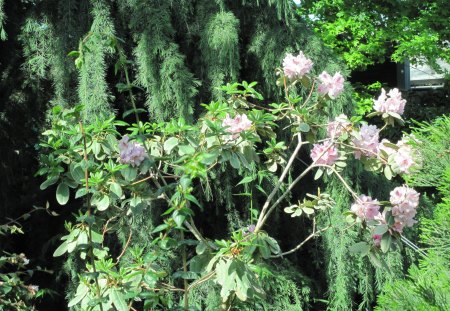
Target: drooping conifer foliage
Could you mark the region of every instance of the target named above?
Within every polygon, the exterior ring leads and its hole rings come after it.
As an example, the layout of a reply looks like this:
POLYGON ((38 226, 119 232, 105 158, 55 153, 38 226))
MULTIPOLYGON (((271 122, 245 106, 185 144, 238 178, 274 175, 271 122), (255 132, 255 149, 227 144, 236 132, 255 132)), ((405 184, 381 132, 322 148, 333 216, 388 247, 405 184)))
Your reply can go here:
MULTIPOLYGON (((230 82, 245 80, 258 81, 262 92, 269 95, 266 104, 281 97, 283 92, 275 86, 275 68, 279 66, 286 52, 305 51, 313 61, 315 73, 339 71, 346 75, 346 69, 333 53, 327 49, 294 12, 292 2, 287 0, 247 1, 221 1, 73 0, 69 1, 37 0, 10 1, 0 0, 0 105, 1 109, 0 122, 1 141, 6 150, 0 168, 9 178, 2 180, 2 195, 5 206, 3 213, 10 213, 15 206, 26 208, 35 203, 27 197, 23 202, 6 194, 18 184, 18 175, 32 176, 30 172, 13 172, 13 162, 37 158, 33 146, 46 119, 46 112, 57 104, 68 108, 80 103, 84 105, 83 115, 84 123, 91 124, 115 114, 119 115, 136 105, 138 109, 145 109, 151 121, 169 120, 182 116, 189 121, 195 120, 200 110, 200 104, 224 97, 220 86, 230 82), (26 125, 19 131, 13 130, 19 121, 26 125)), ((300 253, 279 261, 279 266, 269 267, 275 272, 266 290, 269 299, 259 305, 241 305, 240 309, 306 310, 315 306, 320 309, 349 310, 353 308, 367 309, 374 303, 377 290, 385 280, 365 260, 353 256, 347 250, 359 234, 356 230, 344 235, 338 226, 300 253)), ((200 220, 206 231, 219 238, 231 231, 244 226, 242 214, 248 209, 244 200, 230 194, 237 181, 233 173, 225 170, 211 173, 208 184, 195 185, 211 197, 205 217, 200 220), (214 215, 215 223, 208 223, 207 215, 214 215)), ((119 221, 120 233, 110 244, 127 244, 131 231, 133 238, 129 250, 135 245, 150 247, 155 223, 160 217, 159 202, 151 202, 151 213, 132 222, 125 217, 119 221)), ((279 215, 272 223, 272 230, 287 241, 297 241, 296 236, 308 236, 308 220, 287 224, 285 216, 279 215)), ((218 305, 221 297, 208 282, 192 293, 193 304, 201 308, 218 305)), ((323 186, 340 198, 329 217, 335 218, 350 206, 350 196, 344 194, 339 184, 331 182, 323 186)), ((352 110, 348 87, 346 92, 334 101, 330 111, 333 116, 352 110)), ((66 262, 66 275, 75 278, 77 274, 77 259, 74 255, 66 262)), ((362 187, 357 172, 361 169, 355 164, 353 176, 345 176, 355 188, 362 187)), ((168 253, 160 265, 169 267, 179 259, 178 254, 168 253)), ((401 269, 400 254, 394 254, 390 265, 394 274, 401 269)), ((298 193, 305 193, 316 186, 309 180, 300 185, 298 193)), ((68 297, 72 297, 76 288, 68 285, 68 297)), ((132 261, 132 256, 127 252, 123 258, 132 261)), ((134 122, 132 116, 124 116, 127 121, 134 122)), ((289 136, 289 132, 279 132, 280 136, 289 136)), ((39 198, 39 204, 44 204, 45 198, 39 198)), ((57 248, 55 243, 48 246, 52 249, 57 248)), ((34 161, 29 167, 37 168, 34 161)), ((29 184, 37 191, 36 184, 29 184)))

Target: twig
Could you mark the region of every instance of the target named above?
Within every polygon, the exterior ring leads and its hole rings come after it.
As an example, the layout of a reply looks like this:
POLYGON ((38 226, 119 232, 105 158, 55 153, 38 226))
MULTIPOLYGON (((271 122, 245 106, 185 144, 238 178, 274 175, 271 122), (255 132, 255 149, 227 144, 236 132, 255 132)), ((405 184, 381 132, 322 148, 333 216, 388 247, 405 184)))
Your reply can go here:
POLYGON ((327 165, 319 164, 321 165, 314 165, 317 167, 324 167, 330 169, 340 180, 349 192, 351 193, 355 200, 359 200, 359 196, 354 192, 348 184, 343 178, 335 169, 334 167, 327 165))
MULTIPOLYGON (((270 208, 264 216, 261 221, 258 220, 259 227, 258 228, 258 224, 255 229, 259 229, 264 225, 268 218, 268 217, 273 211, 290 192, 297 183, 311 170, 315 167, 318 160, 334 145, 334 141, 330 141, 330 144, 322 152, 311 165, 304 170, 288 187, 288 188, 277 200, 270 208)), ((261 219, 261 214, 260 217, 261 219)))
POLYGON ((271 256, 271 258, 277 258, 285 256, 295 252, 300 249, 303 245, 311 239, 332 227, 330 226, 326 226, 328 227, 323 228, 318 231, 314 231, 304 240, 294 248, 288 251, 284 252, 280 254, 271 256))
MULTIPOLYGON (((184 291, 185 289, 184 296, 184 307, 185 311, 189 310, 188 309, 189 303, 188 301, 189 297, 187 289, 188 289, 188 282, 186 278, 185 277, 183 281, 184 285, 184 291)), ((182 254, 183 272, 186 273, 187 273, 187 256, 186 247, 184 244, 182 247, 182 254)), ((184 231, 181 230, 181 240, 184 240, 184 231)))
POLYGON ((298 139, 298 143, 294 151, 289 159, 287 164, 282 173, 276 185, 266 200, 263 206, 255 228, 254 232, 258 232, 262 225, 262 222, 264 218, 266 211, 269 207, 269 205, 275 195, 281 186, 282 183, 293 163, 300 149, 303 144, 302 140, 301 135, 299 132, 297 135, 298 139))
POLYGON ((118 257, 116 259, 116 263, 117 265, 120 259, 124 254, 129 245, 130 242, 132 237, 132 230, 130 227, 130 233, 126 243, 122 251, 118 257))

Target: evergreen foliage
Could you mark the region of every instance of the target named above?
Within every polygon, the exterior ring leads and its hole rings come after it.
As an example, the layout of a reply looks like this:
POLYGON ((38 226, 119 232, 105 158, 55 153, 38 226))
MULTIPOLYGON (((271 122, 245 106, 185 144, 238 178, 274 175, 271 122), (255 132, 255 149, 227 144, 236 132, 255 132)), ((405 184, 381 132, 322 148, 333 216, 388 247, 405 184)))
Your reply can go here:
MULTIPOLYGON (((21 78, 5 63, 3 45, 1 49, 1 90, 11 89, 7 95, 0 94, 2 100, 10 106, 5 118, 9 124, 0 123, 0 129, 4 137, 14 128, 14 112, 30 123, 29 132, 22 135, 35 138, 44 119, 44 111, 55 103, 71 106, 77 103, 85 104, 84 118, 87 123, 93 123, 98 118, 103 119, 118 111, 122 112, 131 108, 133 99, 144 104, 153 120, 167 120, 180 116, 192 121, 196 116, 196 103, 222 98, 222 94, 218 87, 229 82, 246 79, 259 81, 263 92, 270 95, 267 104, 281 95, 272 82, 276 79, 274 68, 278 66, 285 53, 302 50, 313 58, 316 74, 323 71, 348 73, 345 67, 308 27, 305 21, 294 15, 292 2, 288 0, 246 1, 169 1, 123 0, 23 1, 20 6, 11 4, 9 18, 15 18, 20 29, 4 35, 5 15, 3 10, 4 0, 0 0, 0 37, 6 44, 19 43, 18 47, 8 46, 15 55, 11 64, 21 64, 21 78), (84 62, 78 71, 67 54, 74 50, 78 51, 77 62, 84 62), (122 68, 127 65, 130 82, 125 80, 123 69, 114 74, 116 63, 122 68), (122 91, 132 89, 134 95, 131 99, 122 91)), ((368 263, 349 255, 347 248, 357 237, 357 231, 347 235, 340 234, 345 224, 336 227, 300 258, 291 259, 292 269, 276 268, 268 287, 269 299, 263 307, 242 305, 242 309, 295 310, 308 309, 312 304, 312 297, 328 299, 328 308, 335 310, 366 309, 373 304, 376 290, 386 281, 382 274, 369 267, 368 263), (306 267, 321 266, 324 262, 326 267, 318 273, 309 271, 306 267)), ((212 230, 218 237, 243 226, 242 215, 249 212, 249 205, 240 197, 232 197, 231 191, 237 182, 224 165, 219 173, 211 174, 209 185, 199 185, 197 191, 210 191, 212 210, 205 212, 224 216, 225 221, 208 225, 205 230, 212 230)), ((157 205, 148 207, 148 218, 129 221, 124 218, 118 240, 124 246, 131 230, 134 244, 149 245, 152 237, 149 233, 159 216, 157 205)), ((339 224, 338 216, 351 205, 351 198, 332 179, 326 186, 329 193, 339 198, 331 215, 333 223, 339 224)), ((192 300, 200 306, 215 306, 221 298, 211 284, 206 283, 192 294, 192 300)), ((350 89, 347 85, 347 90, 333 105, 324 120, 340 113, 352 111, 350 89)), ((282 212, 270 230, 283 232, 292 242, 309 233, 302 227, 283 228, 282 212)), ((69 276, 68 297, 77 289, 69 285, 79 269, 75 258, 70 257, 65 266, 69 276)), ((391 266, 393 270, 402 268, 399 254, 392 257, 391 266)), ((356 173, 345 178, 353 181, 357 189, 361 182, 356 173)), ((6 162, 10 167, 14 160, 12 144, 6 162)), ((164 264, 170 266, 178 257, 171 253, 164 264)), ((12 138, 1 142, 6 146, 11 144, 12 138)), ((25 145, 32 150, 33 140, 25 145)), ((311 182, 301 187, 314 187, 311 182)), ((365 182, 374 177, 366 176, 365 182)), ((290 136, 284 132, 279 136, 290 136)))
POLYGON ((115 28, 110 15, 110 9, 107 1, 101 0, 92 0, 92 7, 91 11, 92 19, 92 25, 88 34, 80 41, 80 59, 85 65, 80 66, 78 93, 80 101, 85 105, 85 120, 92 122, 94 118, 98 118, 102 119, 108 117, 111 113, 110 103, 111 97, 110 91, 106 80, 107 68, 106 57, 110 54, 114 52, 111 42, 115 35, 115 28))
POLYGON ((432 217, 421 220, 420 226, 421 236, 420 234, 421 242, 426 246, 427 252, 425 257, 421 258, 418 265, 413 265, 408 271, 408 276, 404 279, 398 279, 394 281, 386 283, 382 294, 377 298, 378 305, 376 310, 434 310, 438 311, 443 310, 447 310, 450 303, 450 255, 449 257, 450 234, 450 165, 448 165, 440 181, 439 191, 442 196, 442 202, 436 205, 432 217))
POLYGON ((450 165, 450 138, 448 134, 450 131, 450 117, 444 115, 431 122, 417 122, 415 127, 412 132, 417 139, 416 145, 420 148, 423 160, 423 169, 416 174, 412 175, 408 183, 414 186, 427 187, 435 187, 440 184, 447 167, 450 165))
POLYGON ((6 18, 6 16, 4 10, 4 0, 0 0, 0 40, 5 40, 7 39, 7 35, 5 30, 4 29, 4 25, 6 18))

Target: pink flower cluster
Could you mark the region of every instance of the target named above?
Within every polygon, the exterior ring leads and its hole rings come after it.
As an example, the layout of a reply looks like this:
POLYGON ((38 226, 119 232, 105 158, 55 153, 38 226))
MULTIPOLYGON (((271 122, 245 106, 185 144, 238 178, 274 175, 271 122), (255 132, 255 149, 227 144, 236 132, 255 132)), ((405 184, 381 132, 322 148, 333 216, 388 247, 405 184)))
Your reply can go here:
POLYGON ((233 118, 231 118, 228 113, 225 118, 222 122, 222 126, 227 128, 225 129, 228 133, 233 134, 234 139, 241 131, 248 130, 252 127, 252 123, 245 114, 240 115, 238 114, 233 118))
POLYGON ((306 74, 309 73, 314 63, 309 59, 300 51, 298 55, 294 56, 288 53, 285 57, 283 61, 283 71, 285 76, 292 80, 298 78, 300 78, 306 74))
POLYGON ((352 141, 354 145, 357 149, 354 152, 356 159, 360 159, 361 155, 368 157, 375 157, 378 155, 379 137, 379 131, 377 127, 373 125, 365 125, 365 124, 361 126, 359 134, 361 139, 355 137, 352 141))
POLYGON ((396 88, 392 89, 386 94, 386 92, 383 88, 381 94, 377 100, 374 100, 374 110, 380 112, 386 113, 389 112, 393 112, 402 115, 404 111, 406 100, 402 99, 400 91, 396 88))
POLYGON ((337 148, 326 143, 321 143, 323 144, 314 144, 314 146, 312 150, 310 155, 313 160, 316 164, 321 165, 328 165, 330 166, 334 164, 339 158, 339 153, 337 148), (320 155, 323 153, 322 157, 320 155))
POLYGON ((334 121, 330 122, 327 127, 327 136, 330 138, 337 138, 341 136, 344 132, 348 131, 351 127, 351 122, 350 122, 345 114, 340 114, 342 115, 337 116, 334 121))
POLYGON ((319 75, 319 79, 321 82, 318 87, 318 93, 322 95, 328 95, 330 98, 335 99, 339 94, 343 92, 344 88, 344 77, 338 72, 333 75, 335 76, 332 76, 325 71, 324 71, 319 75))
POLYGON ((416 165, 414 158, 415 152, 411 146, 407 144, 405 140, 400 140, 397 144, 398 150, 393 149, 388 146, 384 145, 384 143, 390 143, 388 139, 383 139, 379 145, 379 151, 385 151, 389 158, 393 155, 395 166, 393 166, 394 172, 399 173, 404 173, 409 174, 411 168, 416 165))
POLYGON ((367 220, 372 220, 378 215, 379 215, 380 204, 377 199, 373 199, 369 196, 363 195, 361 195, 358 199, 351 207, 351 211, 357 215, 360 219, 367 220))
POLYGON ((132 142, 129 141, 129 138, 126 134, 119 142, 119 150, 120 154, 119 155, 120 159, 119 161, 124 164, 130 164, 133 166, 139 166, 142 162, 147 156, 145 149, 140 143, 134 141, 132 142))
POLYGON ((420 194, 413 189, 406 186, 402 186, 400 187, 396 187, 390 194, 390 201, 392 205, 392 214, 394 217, 395 222, 393 227, 396 231, 401 233, 405 226, 410 227, 414 225, 417 221, 413 219, 416 214, 416 212, 419 202, 419 198, 420 194))

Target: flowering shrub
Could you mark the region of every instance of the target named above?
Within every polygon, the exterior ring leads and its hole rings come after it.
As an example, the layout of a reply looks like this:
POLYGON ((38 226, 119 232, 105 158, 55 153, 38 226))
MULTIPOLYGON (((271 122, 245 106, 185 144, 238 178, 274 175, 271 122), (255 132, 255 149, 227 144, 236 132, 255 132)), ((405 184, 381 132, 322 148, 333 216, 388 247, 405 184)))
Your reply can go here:
POLYGON ((374 110, 380 112, 387 113, 389 112, 396 113, 401 116, 404 112, 404 108, 407 100, 402 99, 400 91, 396 88, 395 88, 391 90, 386 94, 386 92, 383 88, 381 94, 377 100, 374 100, 374 110))
MULTIPOLYGON (((329 194, 319 192, 309 194, 301 201, 283 209, 293 217, 305 216, 312 219, 313 233, 291 250, 282 251, 267 225, 273 212, 282 204, 301 179, 314 170, 316 180, 325 172, 341 181, 356 201, 344 215, 351 226, 360 225, 367 232, 366 240, 351 247, 351 251, 368 256, 376 265, 383 254, 400 241, 403 227, 412 226, 419 195, 410 188, 394 189, 391 195, 391 206, 365 195, 357 195, 339 173, 346 168, 346 160, 353 155, 362 161, 367 169, 376 173, 384 173, 389 180, 396 174, 408 174, 417 153, 402 143, 395 145, 386 141, 379 142, 380 133, 386 126, 401 122, 401 117, 394 114, 382 115, 385 125, 381 130, 372 125, 361 124, 342 115, 324 125, 315 121, 343 90, 345 79, 337 72, 333 77, 324 72, 317 78, 310 74, 313 64, 301 52, 295 57, 288 54, 277 72, 287 97, 285 102, 262 106, 263 97, 253 87, 257 84, 247 82, 228 84, 221 89, 229 99, 204 105, 206 112, 192 125, 182 119, 159 123, 137 121, 132 125, 114 118, 86 126, 80 121, 81 105, 67 111, 55 106, 52 128, 43 134, 48 138, 40 144, 45 151, 42 155, 42 166, 38 174, 48 176, 41 189, 57 184, 56 199, 62 206, 69 201, 71 187, 75 192, 75 198, 84 198, 85 204, 75 224, 67 223, 68 233, 54 253, 54 257, 73 252, 85 262, 76 293, 69 305, 84 308, 95 304, 105 309, 126 310, 136 302, 143 301, 145 308, 189 308, 189 292, 204 282, 211 281, 219 287, 223 303, 220 309, 228 310, 235 299, 245 301, 264 297, 262 282, 265 261, 295 253, 306 242, 332 227, 332 222, 322 228, 316 228, 315 216, 335 205, 329 194), (258 189, 267 196, 261 209, 251 209, 246 227, 232 233, 228 239, 212 240, 203 236, 196 226, 194 214, 202 212, 206 198, 193 186, 197 183, 207 184, 211 173, 218 168, 233 170, 242 178, 237 184, 258 189), (114 261, 106 243, 106 237, 114 232, 114 225, 118 225, 117 216, 133 218, 149 209, 155 200, 164 200, 166 209, 161 212, 161 223, 150 232, 153 242, 149 249, 127 249, 128 242, 114 261), (312 162, 300 173, 292 170, 293 164, 302 148, 309 146, 312 162), (180 255, 178 265, 173 271, 158 264, 160 253, 172 251, 180 255), (279 141, 273 127, 287 123, 292 129, 291 142, 279 141), (304 100, 290 91, 299 85, 310 89, 309 96, 304 100), (266 187, 264 179, 277 180, 274 186, 266 187), (121 258, 126 252, 131 259, 124 263, 121 258), (292 182, 285 182, 289 173, 293 174, 292 182), (328 135, 322 140, 320 128, 328 135), (313 97, 316 82, 320 84, 313 97)), ((138 114, 139 110, 134 107, 131 111, 138 114)), ((389 96, 398 97, 394 92, 389 96)))
POLYGON ((313 145, 313 149, 311 151, 311 157, 314 162, 319 165, 322 164, 332 166, 339 158, 339 156, 338 151, 336 147, 328 143, 323 143, 321 144, 315 144, 313 145))
POLYGON ((319 76, 320 83, 318 87, 318 93, 322 95, 328 95, 331 99, 335 99, 337 97, 343 92, 344 88, 344 77, 338 72, 333 75, 335 76, 332 76, 326 72, 324 70, 319 76))
POLYGON ((371 220, 375 219, 375 217, 379 215, 380 204, 377 199, 373 200, 370 196, 362 195, 358 197, 358 200, 351 207, 351 211, 357 215, 360 219, 365 220, 371 220))
POLYGON ((136 142, 129 142, 129 138, 126 134, 118 143, 119 149, 119 163, 130 164, 134 167, 140 165, 146 157, 146 152, 144 147, 140 144, 136 142))
POLYGON ((348 117, 344 114, 342 114, 337 117, 336 117, 334 121, 330 122, 327 127, 327 137, 332 139, 334 138, 338 138, 344 134, 344 133, 348 133, 351 132, 352 127, 352 123, 348 120, 348 117))
POLYGON ((222 126, 226 128, 225 130, 229 133, 236 135, 245 130, 249 130, 251 128, 252 122, 248 119, 247 115, 243 114, 241 115, 237 114, 233 119, 231 119, 228 113, 222 123, 222 126))
POLYGON ((402 232, 404 226, 411 227, 417 222, 413 219, 416 214, 416 210, 418 206, 419 202, 419 193, 412 189, 406 186, 396 187, 390 194, 390 202, 392 205, 392 214, 394 217, 395 222, 394 225, 394 231, 402 232))
POLYGON ((312 68, 313 63, 310 59, 306 58, 302 51, 296 57, 291 54, 287 54, 283 61, 283 70, 284 74, 288 79, 292 80, 300 78, 309 73, 312 68))
POLYGON ((355 147, 354 155, 356 159, 360 159, 362 155, 369 158, 372 157, 376 157, 378 153, 379 145, 379 130, 376 126, 363 124, 360 129, 359 133, 353 138, 352 142, 355 147))

